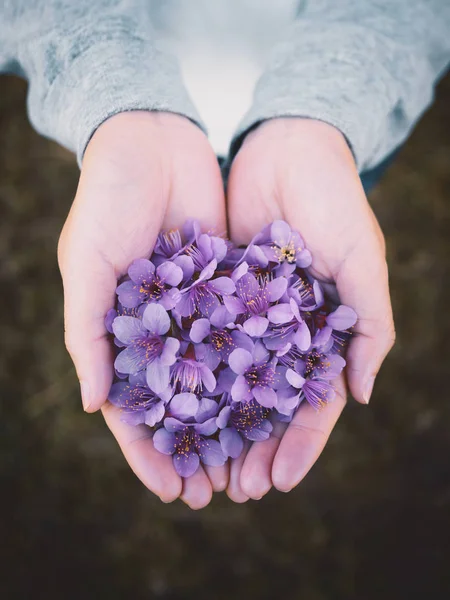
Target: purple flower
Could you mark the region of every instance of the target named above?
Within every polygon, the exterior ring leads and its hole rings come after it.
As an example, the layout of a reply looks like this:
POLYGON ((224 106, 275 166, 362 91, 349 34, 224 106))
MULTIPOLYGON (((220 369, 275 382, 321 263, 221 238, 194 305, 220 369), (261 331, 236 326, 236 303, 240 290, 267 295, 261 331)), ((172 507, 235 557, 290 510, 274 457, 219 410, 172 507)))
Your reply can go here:
POLYGON ((289 383, 295 388, 301 389, 302 392, 305 398, 311 406, 317 410, 321 409, 327 404, 333 401, 335 397, 335 391, 333 386, 328 381, 320 379, 306 379, 293 369, 288 369, 286 373, 286 377, 289 383))
POLYGON ((170 337, 162 337, 170 329, 170 320, 169 316, 162 306, 155 304, 149 304, 143 314, 142 321, 133 317, 124 316, 116 317, 112 325, 113 331, 118 340, 127 347, 118 354, 115 363, 115 367, 120 373, 129 374, 135 374, 147 368, 147 381, 150 388, 156 393, 162 392, 168 387, 170 371, 169 367, 175 362, 180 343, 177 339, 170 337))
POLYGON ((211 370, 215 370, 221 362, 227 362, 230 352, 236 348, 236 344, 232 332, 228 329, 228 325, 234 327, 235 316, 230 314, 227 310, 225 306, 219 306, 212 314, 210 318, 201 318, 194 321, 190 330, 190 338, 195 345, 196 356, 199 360, 203 360, 211 370), (205 341, 206 339, 208 343, 201 343, 205 341))
POLYGON ((244 322, 243 327, 248 335, 256 337, 262 336, 268 327, 269 321, 266 316, 268 310, 271 302, 277 302, 283 295, 287 288, 287 278, 281 277, 271 280, 264 279, 261 284, 252 273, 245 273, 235 282, 236 290, 236 296, 229 296, 224 298, 224 303, 228 311, 232 314, 238 315, 243 314, 250 317, 244 322))
POLYGON ((228 249, 227 244, 224 239, 204 233, 205 234, 199 234, 197 233, 195 242, 186 247, 185 252, 193 261, 196 271, 202 271, 214 259, 218 265, 225 257, 228 249))
POLYGON ((235 285, 231 278, 225 276, 212 279, 215 273, 217 266, 217 260, 213 259, 210 263, 206 265, 200 273, 197 279, 190 285, 179 291, 181 295, 176 307, 176 312, 182 317, 190 317, 198 312, 202 315, 209 316, 220 306, 220 300, 222 296, 227 296, 231 294, 235 291, 235 285))
POLYGON ((324 296, 322 287, 318 281, 314 280, 312 283, 302 276, 294 276, 287 291, 288 298, 293 298, 302 311, 315 311, 323 305, 324 301, 324 296))
POLYGON ((137 259, 130 266, 128 270, 129 281, 124 282, 118 286, 117 291, 120 303, 127 308, 134 308, 145 302, 157 302, 167 309, 174 308, 178 296, 172 288, 180 283, 183 277, 183 273, 181 268, 173 262, 166 261, 162 263, 157 267, 150 261, 145 259, 137 259))
POLYGON ((185 248, 182 238, 181 233, 178 229, 172 229, 172 230, 161 232, 159 234, 153 251, 156 259, 160 262, 163 262, 174 258, 180 254, 185 248))
POLYGON ((153 437, 153 442, 156 449, 164 454, 173 455, 173 464, 178 474, 183 477, 188 477, 194 474, 198 468, 200 461, 207 465, 214 466, 223 465, 226 459, 219 442, 209 437, 217 431, 216 417, 218 409, 218 403, 208 398, 203 398, 200 402, 194 394, 177 394, 170 402, 169 409, 172 416, 164 419, 164 427, 156 431, 153 437))
POLYGON ((221 431, 219 435, 219 439, 223 452, 227 457, 236 458, 241 454, 243 447, 243 439, 254 441, 262 441, 268 439, 272 430, 272 425, 268 418, 272 414, 270 410, 260 405, 256 400, 252 399, 247 402, 241 402, 237 403, 227 396, 226 404, 221 410, 217 418, 217 424, 221 431))
POLYGON ((288 303, 281 303, 270 308, 268 312, 268 317, 271 324, 270 330, 267 331, 264 339, 266 347, 270 350, 280 350, 288 345, 294 344, 302 351, 307 351, 311 344, 311 333, 307 323, 302 317, 295 301, 292 297, 288 303))
POLYGON ((151 391, 145 383, 140 383, 120 382, 112 385, 108 398, 111 403, 121 408, 122 412, 121 420, 131 425, 135 426, 144 423, 151 427, 160 422, 164 418, 166 401, 169 399, 167 392, 163 393, 158 396, 151 391))
POLYGON ((332 327, 333 330, 343 331, 348 329, 355 325, 357 318, 356 312, 351 308, 344 305, 340 305, 335 311, 326 316, 326 321, 328 326, 332 327))
POLYGON ((301 402, 305 401, 318 410, 333 400, 335 393, 332 383, 345 367, 345 351, 357 315, 350 307, 334 305, 319 281, 310 273, 311 256, 299 234, 282 221, 276 221, 255 236, 247 248, 238 248, 220 237, 202 232, 198 221, 189 221, 182 229, 160 233, 150 260, 140 259, 131 263, 127 279, 118 286, 116 306, 105 316, 105 328, 114 335, 116 378, 108 399, 121 409, 121 419, 132 425, 147 425, 152 429, 155 449, 172 456, 176 471, 183 477, 190 477, 202 462, 208 465, 222 465, 228 457, 238 458, 246 440, 259 441, 268 439, 275 421, 290 422, 301 402))
POLYGON ((172 368, 171 377, 172 387, 176 393, 186 392, 195 393, 202 393, 204 386, 209 392, 213 392, 216 386, 216 380, 212 371, 205 363, 189 358, 179 358, 172 368))
POLYGON ((254 345, 252 353, 242 348, 238 348, 231 353, 229 357, 229 365, 231 369, 237 376, 231 390, 232 399, 236 402, 248 402, 254 397, 259 404, 267 408, 272 408, 276 406, 277 402, 277 397, 274 387, 276 383, 276 374, 275 367, 276 359, 270 357, 269 353, 262 343, 259 339, 254 345))
POLYGON ((262 232, 255 236, 249 246, 248 252, 245 256, 245 261, 250 262, 256 260, 260 266, 264 266, 269 262, 281 264, 285 262, 294 266, 305 268, 311 266, 312 258, 310 252, 306 248, 303 240, 298 232, 292 231, 290 227, 285 221, 277 220, 265 228, 262 232))

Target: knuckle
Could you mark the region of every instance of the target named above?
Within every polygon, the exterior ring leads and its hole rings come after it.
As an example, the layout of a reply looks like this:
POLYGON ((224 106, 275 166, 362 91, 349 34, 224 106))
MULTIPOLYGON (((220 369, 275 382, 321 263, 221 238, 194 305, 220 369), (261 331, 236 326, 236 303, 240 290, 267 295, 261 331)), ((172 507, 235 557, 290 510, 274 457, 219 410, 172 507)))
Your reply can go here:
POLYGON ((396 339, 396 332, 394 322, 392 318, 393 317, 389 317, 384 324, 383 329, 382 327, 381 337, 386 347, 388 352, 391 350, 395 343, 396 339))
POLYGON ((71 331, 66 329, 64 337, 65 345, 66 349, 74 361, 77 356, 78 354, 78 343, 74 335, 71 331))

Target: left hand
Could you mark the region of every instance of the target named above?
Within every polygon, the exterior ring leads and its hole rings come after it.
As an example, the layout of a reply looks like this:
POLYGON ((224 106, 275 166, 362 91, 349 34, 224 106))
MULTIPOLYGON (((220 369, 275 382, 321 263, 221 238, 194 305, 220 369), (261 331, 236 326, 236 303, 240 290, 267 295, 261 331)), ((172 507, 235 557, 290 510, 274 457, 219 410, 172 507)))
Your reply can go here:
MULTIPOLYGON (((313 256, 312 271, 342 303, 351 306, 358 314, 358 322, 347 355, 346 375, 350 390, 356 400, 362 403, 368 402, 377 372, 394 342, 394 328, 388 286, 388 278, 383 234, 365 196, 351 152, 342 134, 336 129, 322 122, 299 118, 278 118, 265 122, 247 136, 232 165, 228 185, 228 212, 231 237, 238 244, 246 243, 267 224, 277 219, 284 219, 300 233, 313 256)), ((346 381, 342 375, 334 384, 337 394, 333 403, 318 413, 304 400, 289 427, 279 422, 269 440, 248 446, 246 454, 231 462, 228 495, 238 503, 251 498, 258 499, 270 490, 272 484, 281 491, 289 491, 301 481, 319 456, 346 402, 346 381)))

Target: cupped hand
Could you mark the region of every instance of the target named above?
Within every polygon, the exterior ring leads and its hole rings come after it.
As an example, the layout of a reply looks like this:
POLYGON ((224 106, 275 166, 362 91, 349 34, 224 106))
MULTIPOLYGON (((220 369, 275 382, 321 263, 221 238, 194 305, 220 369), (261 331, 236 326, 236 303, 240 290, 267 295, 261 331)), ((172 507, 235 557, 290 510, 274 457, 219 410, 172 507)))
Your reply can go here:
POLYGON ((106 401, 113 377, 113 355, 104 323, 105 313, 114 305, 117 282, 133 260, 150 255, 160 229, 182 226, 189 217, 198 219, 205 230, 213 230, 219 234, 225 233, 226 225, 222 179, 216 158, 204 134, 186 118, 168 113, 130 112, 120 114, 109 119, 96 131, 86 150, 77 193, 60 238, 58 256, 64 287, 66 344, 77 370, 85 411, 93 412, 101 408, 106 421, 117 440, 130 466, 145 485, 166 503, 180 497, 193 508, 200 508, 209 502, 213 490, 225 489, 228 481, 228 467, 200 468, 194 476, 183 481, 174 470, 171 457, 156 452, 147 426, 132 427, 120 421, 120 410, 106 401))
POLYGON ((288 491, 298 484, 318 458, 345 404, 347 383, 354 398, 361 403, 368 403, 376 376, 384 359, 394 343, 394 326, 388 286, 388 275, 383 234, 365 196, 351 152, 342 134, 330 125, 312 120, 297 118, 278 118, 263 123, 246 137, 232 164, 227 191, 228 215, 231 238, 238 243, 247 243, 265 225, 277 219, 284 219, 300 233, 313 256, 312 273, 325 284, 328 292, 356 311, 358 320, 347 355, 346 382, 343 376, 334 382, 337 393, 335 401, 318 413, 304 401, 289 426, 277 424, 270 439, 247 447, 245 455, 231 463, 228 495, 237 502, 264 496, 273 485, 280 490, 288 491))

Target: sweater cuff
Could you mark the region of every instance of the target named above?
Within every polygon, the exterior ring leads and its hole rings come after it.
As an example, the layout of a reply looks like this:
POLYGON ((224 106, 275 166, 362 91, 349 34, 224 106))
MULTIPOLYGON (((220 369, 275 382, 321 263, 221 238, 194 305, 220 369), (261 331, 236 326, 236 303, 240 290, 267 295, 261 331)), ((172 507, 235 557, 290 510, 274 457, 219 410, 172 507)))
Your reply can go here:
POLYGON ((231 146, 230 159, 235 156, 246 134, 264 120, 289 116, 316 119, 336 127, 345 137, 352 151, 359 171, 373 167, 405 140, 413 124, 432 101, 433 89, 433 75, 426 60, 413 52, 400 51, 395 42, 367 28, 350 23, 322 24, 320 32, 309 22, 295 24, 287 41, 277 46, 265 71, 256 86, 253 105, 240 124, 231 146), (400 82, 399 71, 404 75, 413 72, 422 83, 421 89, 408 97, 407 90, 400 82))
POLYGON ((146 40, 138 38, 97 41, 77 56, 58 73, 47 89, 43 89, 31 79, 28 107, 31 122, 38 132, 53 139, 76 153, 80 168, 86 147, 96 130, 106 119, 121 112, 139 110, 172 112, 187 117, 205 131, 200 118, 184 86, 179 68, 174 57, 162 53, 146 40))

